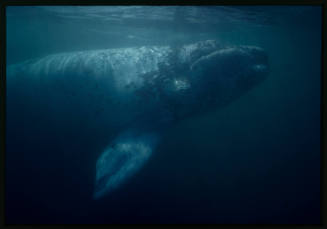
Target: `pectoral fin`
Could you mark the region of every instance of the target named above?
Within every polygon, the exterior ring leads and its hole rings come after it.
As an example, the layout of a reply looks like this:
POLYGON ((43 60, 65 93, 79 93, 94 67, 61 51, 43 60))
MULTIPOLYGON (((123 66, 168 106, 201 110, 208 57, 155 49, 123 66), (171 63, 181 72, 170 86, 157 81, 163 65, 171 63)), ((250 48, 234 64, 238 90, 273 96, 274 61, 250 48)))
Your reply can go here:
POLYGON ((96 165, 96 171, 95 188, 93 198, 97 199, 117 188, 126 180, 134 174, 141 168, 151 155, 158 140, 158 135, 153 133, 141 134, 133 132, 126 132, 118 137, 100 156, 96 165))

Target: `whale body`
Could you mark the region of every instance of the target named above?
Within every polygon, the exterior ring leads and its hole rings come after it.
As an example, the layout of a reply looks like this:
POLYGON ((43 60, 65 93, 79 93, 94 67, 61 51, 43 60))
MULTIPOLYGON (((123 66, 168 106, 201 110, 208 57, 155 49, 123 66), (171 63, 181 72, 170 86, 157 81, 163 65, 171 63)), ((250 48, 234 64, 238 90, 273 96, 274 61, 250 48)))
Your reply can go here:
POLYGON ((108 146, 101 154, 96 163, 96 170, 94 191, 93 198, 97 199, 118 188, 144 165, 154 151, 160 139, 160 133, 177 121, 212 110, 223 107, 227 105, 263 81, 268 74, 268 60, 267 55, 263 49, 255 46, 232 46, 224 47, 212 39, 178 47, 164 46, 149 46, 100 50, 93 50, 78 52, 53 54, 42 58, 30 60, 7 67, 7 108, 9 112, 18 106, 24 107, 27 112, 31 112, 30 107, 42 107, 45 116, 51 114, 53 123, 65 121, 68 128, 71 123, 80 118, 82 126, 92 127, 95 132, 104 130, 115 133, 115 137, 108 142, 108 146))

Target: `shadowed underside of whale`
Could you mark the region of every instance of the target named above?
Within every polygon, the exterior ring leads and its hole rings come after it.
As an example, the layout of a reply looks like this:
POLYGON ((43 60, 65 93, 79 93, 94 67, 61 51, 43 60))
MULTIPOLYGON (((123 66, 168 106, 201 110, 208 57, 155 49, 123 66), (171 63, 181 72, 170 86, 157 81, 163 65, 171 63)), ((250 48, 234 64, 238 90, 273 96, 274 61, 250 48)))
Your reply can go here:
POLYGON ((14 103, 45 103, 49 112, 56 114, 58 123, 65 119, 68 124, 70 119, 80 116, 84 123, 99 129, 104 126, 108 127, 108 133, 113 128, 117 129, 120 133, 116 139, 110 143, 97 161, 96 172, 94 198, 97 199, 119 187, 130 177, 140 169, 152 154, 159 138, 160 131, 175 121, 221 107, 225 106, 264 80, 268 72, 268 57, 262 48, 251 46, 245 46, 223 47, 214 41, 205 41, 177 48, 165 47, 142 47, 118 49, 88 51, 72 53, 55 54, 39 59, 25 62, 7 67, 7 83, 8 99, 14 103))

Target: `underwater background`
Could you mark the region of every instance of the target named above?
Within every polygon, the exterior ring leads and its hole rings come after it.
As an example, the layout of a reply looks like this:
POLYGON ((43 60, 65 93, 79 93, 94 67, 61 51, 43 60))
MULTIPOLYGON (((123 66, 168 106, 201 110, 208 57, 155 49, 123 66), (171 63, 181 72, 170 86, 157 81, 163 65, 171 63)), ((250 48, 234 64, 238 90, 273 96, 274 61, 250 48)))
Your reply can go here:
MULTIPOLYGON (((270 73, 266 80, 226 107, 181 121, 167 132, 155 153, 141 170, 116 191, 98 200, 92 200, 95 172, 95 163, 99 153, 88 150, 102 141, 91 132, 85 134, 85 142, 69 146, 67 136, 73 137, 79 131, 77 125, 75 131, 62 128, 48 134, 46 126, 40 117, 26 117, 22 114, 7 113, 6 134, 6 194, 5 211, 6 223, 12 224, 31 223, 54 224, 79 223, 265 223, 319 224, 320 220, 320 123, 321 37, 321 7, 317 6, 91 6, 8 6, 6 10, 7 48, 7 66, 23 61, 56 53, 87 50, 150 45, 165 45, 186 44, 214 38, 224 45, 255 45, 265 49, 269 57, 270 73), (50 145, 48 138, 62 140, 50 145)), ((7 98, 7 107, 12 102, 7 98)))

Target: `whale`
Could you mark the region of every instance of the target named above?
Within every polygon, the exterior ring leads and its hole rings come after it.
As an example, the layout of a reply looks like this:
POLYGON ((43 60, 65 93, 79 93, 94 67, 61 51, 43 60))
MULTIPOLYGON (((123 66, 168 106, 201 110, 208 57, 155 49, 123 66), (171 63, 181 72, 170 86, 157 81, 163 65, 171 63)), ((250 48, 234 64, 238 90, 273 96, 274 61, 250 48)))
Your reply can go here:
POLYGON ((129 179, 137 174, 153 154, 162 139, 162 133, 178 122, 188 118, 225 107, 264 81, 269 73, 269 65, 268 56, 264 49, 257 46, 247 45, 223 45, 215 40, 207 40, 176 46, 171 45, 163 46, 146 46, 82 51, 63 53, 57 53, 7 66, 6 71, 7 115, 13 114, 18 107, 32 115, 51 116, 51 121, 54 125, 65 122, 66 128, 76 128, 71 124, 80 120, 79 127, 86 131, 92 128, 94 134, 111 133, 106 145, 101 152, 89 152, 99 154, 96 161, 93 193, 92 198, 96 200, 101 198, 124 186, 129 179))

